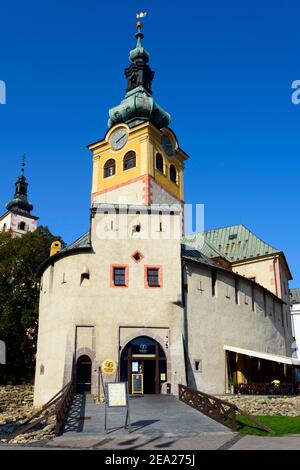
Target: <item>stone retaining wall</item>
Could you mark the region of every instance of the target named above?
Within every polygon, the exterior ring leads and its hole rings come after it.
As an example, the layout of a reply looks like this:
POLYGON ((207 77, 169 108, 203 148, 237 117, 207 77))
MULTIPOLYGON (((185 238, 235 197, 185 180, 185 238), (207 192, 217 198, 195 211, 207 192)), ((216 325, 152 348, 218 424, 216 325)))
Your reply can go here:
POLYGON ((256 396, 234 395, 224 395, 218 397, 236 405, 246 412, 253 415, 269 415, 292 416, 300 416, 300 396, 256 396))
MULTIPOLYGON (((9 385, 7 386, 0 386, 0 442, 5 442, 9 435, 15 431, 21 424, 33 414, 33 385, 23 385, 17 386, 9 385)), ((52 417, 46 426, 42 425, 25 434, 18 436, 11 442, 14 443, 22 443, 38 441, 51 438, 53 434, 54 425, 52 417)))

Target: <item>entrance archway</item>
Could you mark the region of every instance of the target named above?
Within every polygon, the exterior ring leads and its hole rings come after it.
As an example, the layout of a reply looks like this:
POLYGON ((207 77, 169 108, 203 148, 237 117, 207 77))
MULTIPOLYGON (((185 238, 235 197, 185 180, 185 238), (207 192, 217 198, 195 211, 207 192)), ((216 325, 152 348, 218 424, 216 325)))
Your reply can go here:
POLYGON ((85 355, 83 355, 78 358, 77 362, 76 373, 76 389, 77 393, 86 393, 84 392, 90 393, 91 391, 91 384, 92 366, 92 362, 89 356, 85 355))
POLYGON ((140 336, 129 342, 122 351, 120 365, 120 375, 121 381, 128 381, 129 387, 129 393, 160 394, 162 385, 167 381, 167 362, 165 354, 162 348, 158 342, 151 338, 146 336, 140 336), (135 380, 139 380, 142 385, 136 391, 133 385, 135 380))

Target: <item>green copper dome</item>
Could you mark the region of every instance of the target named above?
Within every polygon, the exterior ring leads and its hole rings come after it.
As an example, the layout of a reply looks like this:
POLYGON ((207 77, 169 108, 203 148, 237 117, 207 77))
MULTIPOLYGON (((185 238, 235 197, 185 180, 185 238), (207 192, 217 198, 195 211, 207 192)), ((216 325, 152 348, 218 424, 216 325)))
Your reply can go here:
POLYGON ((143 35, 141 31, 142 23, 137 23, 138 32, 136 33, 137 43, 136 48, 130 51, 130 59, 131 63, 129 67, 125 69, 125 75, 127 79, 127 87, 125 97, 118 106, 114 107, 109 110, 109 117, 108 126, 111 127, 119 123, 126 123, 132 127, 146 121, 151 122, 160 129, 169 125, 171 121, 171 116, 157 104, 152 95, 152 82, 155 74, 148 64, 150 56, 142 44, 143 35))
POLYGON ((145 91, 141 85, 132 92, 127 93, 125 99, 117 106, 109 110, 109 128, 116 124, 124 122, 128 123, 131 127, 145 121, 150 121, 160 129, 169 125, 171 121, 171 116, 157 104, 152 96, 145 92, 145 91))

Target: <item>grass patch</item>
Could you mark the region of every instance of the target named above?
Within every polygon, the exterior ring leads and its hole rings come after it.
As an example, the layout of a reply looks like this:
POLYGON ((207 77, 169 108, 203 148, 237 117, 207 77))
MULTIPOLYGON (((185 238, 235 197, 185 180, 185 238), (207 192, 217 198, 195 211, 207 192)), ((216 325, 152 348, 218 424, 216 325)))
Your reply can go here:
POLYGON ((259 428, 253 423, 243 416, 237 415, 237 429, 240 434, 245 435, 272 436, 283 436, 291 434, 300 434, 300 416, 295 417, 283 416, 256 416, 254 417, 263 424, 267 425, 271 430, 272 428, 272 433, 269 433, 259 428))

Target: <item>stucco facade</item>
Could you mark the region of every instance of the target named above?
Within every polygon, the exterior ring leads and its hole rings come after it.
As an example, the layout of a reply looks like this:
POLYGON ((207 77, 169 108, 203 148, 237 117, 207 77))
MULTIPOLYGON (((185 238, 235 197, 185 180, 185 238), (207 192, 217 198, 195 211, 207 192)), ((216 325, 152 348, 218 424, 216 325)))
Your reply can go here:
POLYGON ((186 300, 186 334, 189 360, 188 375, 188 380, 191 385, 208 393, 219 394, 228 389, 225 352, 224 346, 229 345, 238 348, 284 356, 291 356, 293 339, 291 329, 284 324, 282 313, 282 301, 257 284, 220 268, 216 272, 216 278, 215 295, 212 294, 212 268, 199 263, 189 261, 185 270, 186 300), (195 369, 195 362, 201 361, 201 372, 195 369), (238 289, 235 285, 238 280, 238 289))
MULTIPOLYGON (((180 239, 167 238, 164 231, 156 232, 157 240, 152 240, 151 235, 153 229, 144 219, 153 218, 153 227, 157 227, 157 217, 146 214, 138 216, 142 229, 140 233, 132 232, 130 228, 136 224, 137 215, 133 214, 128 217, 129 235, 127 240, 116 240, 121 229, 119 223, 111 228, 111 216, 116 220, 115 213, 104 214, 105 210, 99 206, 94 213, 91 225, 91 252, 63 256, 59 254, 57 260, 48 266, 43 275, 41 286, 39 331, 35 389, 35 406, 44 403, 66 383, 71 380, 73 364, 84 350, 92 358, 93 366, 92 392, 97 393, 99 366, 108 357, 119 363, 119 354, 132 336, 137 337, 145 334, 157 341, 165 351, 168 364, 167 380, 175 391, 178 383, 185 383, 185 370, 183 348, 183 333, 184 311, 181 305, 181 272, 180 239), (161 287, 152 289, 145 286, 145 266, 159 266, 162 272, 163 281, 161 287), (125 266, 128 270, 128 282, 126 287, 113 287, 111 281, 111 266, 125 266), (132 257, 137 251, 143 256, 138 264, 132 257), (88 272, 89 280, 83 280, 81 275, 88 272), (107 233, 107 227, 110 227, 111 239, 107 233)), ((162 217, 163 226, 168 225, 169 214, 162 217)), ((181 221, 181 212, 170 217, 181 221)))
MULTIPOLYGON (((49 258, 40 269, 41 283, 38 338, 34 400, 35 406, 41 406, 72 379, 78 388, 88 385, 88 392, 99 394, 100 364, 105 360, 114 360, 117 365, 116 379, 129 381, 129 390, 133 392, 133 373, 139 373, 145 385, 145 393, 178 393, 178 383, 187 384, 213 394, 222 394, 228 390, 228 377, 226 347, 239 348, 250 357, 252 351, 257 355, 265 353, 272 354, 272 361, 290 363, 292 337, 290 322, 285 321, 284 300, 267 285, 264 287, 249 279, 253 266, 239 266, 240 274, 233 272, 229 260, 223 268, 201 252, 182 243, 184 212, 184 167, 188 157, 180 147, 176 136, 169 127, 170 117, 155 101, 152 95, 152 82, 154 74, 148 64, 149 55, 141 45, 141 24, 138 23, 137 48, 130 52, 131 64, 125 71, 127 82, 126 96, 120 105, 110 110, 109 128, 103 139, 88 146, 92 154, 93 165, 90 231, 67 248, 49 258)), ((258 282, 265 283, 263 277, 267 271, 268 283, 273 274, 269 268, 271 261, 267 260, 254 269, 258 282)), ((238 359, 235 381, 251 380, 251 373, 238 359)))

